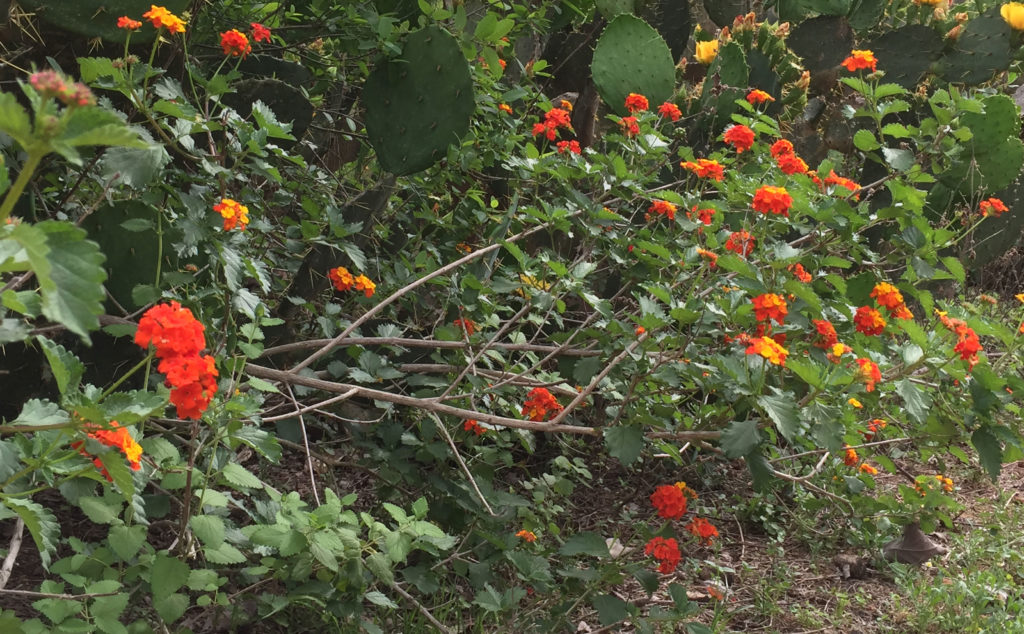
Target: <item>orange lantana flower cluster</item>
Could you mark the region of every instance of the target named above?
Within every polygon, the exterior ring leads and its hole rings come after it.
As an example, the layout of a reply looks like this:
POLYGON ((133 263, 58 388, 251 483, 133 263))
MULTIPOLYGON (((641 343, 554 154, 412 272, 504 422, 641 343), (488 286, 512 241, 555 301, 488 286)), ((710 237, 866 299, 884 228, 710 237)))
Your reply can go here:
POLYGON ((991 197, 979 203, 979 211, 983 217, 993 216, 998 217, 1009 210, 1003 201, 997 198, 991 197))
POLYGON ((648 209, 648 218, 653 214, 666 216, 670 220, 674 220, 677 209, 676 205, 664 200, 653 200, 648 209))
POLYGON ((143 347, 154 346, 156 357, 160 360, 157 369, 166 376, 166 384, 171 387, 170 400, 176 407, 179 417, 198 419, 207 408, 217 389, 216 378, 218 374, 213 356, 200 354, 205 345, 204 327, 196 320, 191 311, 174 301, 167 304, 158 304, 147 310, 140 319, 135 338, 136 344, 143 347))
POLYGON ((625 116, 627 117, 622 117, 619 123, 623 130, 623 133, 630 137, 638 135, 640 131, 638 121, 635 116, 625 116))
POLYGON ((805 270, 801 263, 796 263, 787 267, 787 270, 791 271, 795 277, 803 283, 807 283, 811 282, 813 278, 811 274, 805 270))
POLYGON ((517 532, 515 536, 520 538, 529 543, 537 542, 537 535, 531 531, 523 529, 517 532))
POLYGON ((769 93, 759 89, 752 89, 746 96, 746 100, 752 105, 756 105, 776 101, 769 93))
POLYGON ((877 60, 871 50, 852 50, 850 55, 840 63, 850 72, 863 69, 874 72, 877 68, 877 60))
POLYGON ((722 181, 724 177, 724 169, 722 165, 715 160, 705 159, 701 158, 694 162, 689 161, 681 162, 680 165, 683 169, 691 171, 700 178, 709 178, 718 181, 722 181))
POLYGON ((719 533, 716 528, 707 519, 696 517, 686 527, 689 532, 700 539, 706 545, 711 545, 713 537, 718 537, 719 533))
POLYGON ((476 436, 482 435, 487 430, 479 424, 477 420, 473 419, 468 419, 464 421, 464 430, 474 432, 476 436))
POLYGON ((665 102, 659 106, 658 113, 660 116, 668 118, 674 122, 678 121, 681 117, 682 113, 678 106, 670 102, 665 102))
POLYGON ((870 392, 874 390, 876 383, 882 380, 880 371, 876 363, 867 358, 858 358, 856 361, 859 367, 859 373, 866 385, 866 391, 870 392))
POLYGON ((749 339, 749 344, 746 350, 746 355, 756 354, 761 356, 771 363, 783 367, 785 366, 785 362, 788 355, 788 350, 772 338, 763 336, 749 339))
POLYGON ((838 335, 832 323, 827 320, 811 320, 814 326, 817 334, 817 339, 814 344, 815 346, 826 350, 830 349, 838 343, 838 335))
POLYGON ((552 419, 560 413, 564 408, 560 405, 555 397, 546 388, 538 387, 530 391, 521 411, 521 415, 526 416, 529 420, 538 422, 552 419))
POLYGON ((738 124, 730 127, 723 135, 723 141, 732 146, 738 154, 750 149, 753 145, 755 138, 755 134, 753 130, 745 125, 738 124))
MULTIPOLYGON (((677 482, 671 485, 659 485, 650 497, 652 505, 656 510, 658 517, 669 520, 681 519, 687 510, 688 499, 696 499, 698 495, 683 482, 677 482)), ((645 554, 652 555, 660 562, 659 571, 663 573, 673 572, 681 558, 676 540, 672 538, 655 537, 649 541, 645 549, 645 554)), ((711 538, 719 536, 717 529, 705 519, 695 518, 686 528, 708 546, 711 542, 711 538)))
POLYGON ((772 293, 766 293, 755 297, 751 300, 755 311, 755 318, 759 321, 766 321, 773 320, 781 325, 787 313, 787 305, 785 300, 782 296, 772 293))
POLYGON ((625 100, 625 107, 628 112, 634 113, 648 110, 649 106, 648 99, 643 95, 635 93, 630 93, 625 100))
POLYGON ((863 306, 857 309, 854 318, 855 327, 857 331, 869 336, 874 336, 882 333, 886 325, 886 321, 879 311, 869 306, 863 306))
POLYGON ((958 337, 958 341, 953 350, 959 354, 962 360, 968 361, 970 369, 978 363, 978 353, 982 350, 979 338, 975 331, 967 325, 965 321, 959 319, 947 317, 945 313, 937 310, 942 324, 958 337))
POLYGON ((881 419, 874 419, 868 423, 866 431, 861 431, 862 436, 863 435, 866 442, 871 442, 879 432, 887 426, 886 420, 881 419))
POLYGON ((533 138, 543 134, 550 141, 555 141, 559 128, 565 128, 572 131, 571 117, 568 110, 559 108, 551 108, 545 115, 543 121, 534 124, 532 131, 533 138))
POLYGON ((170 34, 179 34, 185 32, 185 22, 180 18, 172 13, 164 7, 155 5, 151 5, 151 9, 141 15, 142 17, 150 21, 155 29, 166 28, 170 34))
POLYGON ((477 325, 472 319, 465 318, 454 319, 453 324, 457 327, 462 327, 466 334, 470 336, 474 334, 477 329, 477 325))
MULTIPOLYGON (((131 469, 137 471, 141 469, 140 461, 143 449, 130 434, 127 428, 122 427, 115 419, 109 422, 111 429, 103 429, 87 423, 84 427, 87 431, 89 437, 94 439, 107 446, 120 450, 128 461, 131 469)), ((87 458, 92 458, 94 464, 108 481, 114 481, 100 459, 95 457, 86 450, 85 440, 71 442, 71 447, 87 458)))
POLYGON ((773 214, 787 216, 794 200, 784 187, 765 185, 759 188, 755 193, 751 206, 756 211, 763 214, 773 214))
POLYGON ((232 199, 228 198, 222 198, 220 202, 213 206, 213 210, 218 213, 223 217, 223 230, 230 231, 237 227, 244 232, 249 222, 249 210, 247 206, 243 205, 232 199))
POLYGON ((252 51, 252 47, 247 36, 236 29, 232 29, 221 34, 221 45, 225 56, 245 57, 252 51))
POLYGON ((880 282, 873 287, 870 297, 875 298, 879 305, 887 309, 891 318, 898 319, 912 319, 913 315, 906 305, 903 297, 900 291, 894 286, 886 282, 880 282))
POLYGON ((368 298, 372 297, 375 292, 376 284, 363 274, 354 277, 345 267, 337 267, 328 271, 328 277, 335 288, 339 291, 347 291, 353 289, 364 292, 365 296, 368 298))
POLYGON ((556 147, 559 154, 563 154, 567 153, 578 154, 582 154, 582 148, 577 140, 566 141, 568 140, 563 140, 556 143, 556 147))
POLYGON ((755 244, 755 239, 746 230, 741 230, 730 234, 726 241, 724 246, 726 250, 732 251, 742 256, 746 257, 753 251, 755 244))

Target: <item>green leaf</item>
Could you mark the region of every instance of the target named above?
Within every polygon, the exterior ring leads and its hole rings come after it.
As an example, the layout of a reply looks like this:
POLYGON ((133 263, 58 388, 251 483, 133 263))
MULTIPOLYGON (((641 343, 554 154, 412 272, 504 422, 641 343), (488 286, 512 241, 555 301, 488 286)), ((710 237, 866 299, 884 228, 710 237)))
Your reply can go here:
POLYGON ((120 491, 127 503, 131 504, 135 490, 133 477, 124 457, 119 451, 112 450, 102 453, 97 457, 107 470, 114 483, 120 491))
POLYGON ((818 388, 822 387, 822 375, 821 371, 817 366, 807 363, 801 358, 791 356, 786 359, 786 369, 790 370, 811 387, 818 388))
POLYGON ((115 554, 123 561, 128 562, 132 560, 139 551, 147 536, 147 532, 145 527, 140 525, 132 526, 117 526, 111 527, 108 538, 109 545, 115 554))
POLYGON ((36 340, 41 346, 49 364, 61 395, 66 395, 77 388, 84 371, 84 366, 78 358, 62 346, 42 336, 37 336, 36 340))
POLYGON ((32 128, 30 118, 26 110, 21 106, 13 93, 5 92, 0 92, 0 129, 25 149, 32 143, 32 128))
POLYGON ((170 161, 170 156, 162 145, 155 144, 150 146, 141 148, 115 148, 105 152, 100 162, 100 170, 105 182, 115 182, 118 186, 122 184, 137 190, 145 189, 157 178, 161 171, 170 161))
POLYGON ((908 379, 903 379, 896 383, 896 391, 903 399, 908 413, 915 422, 922 424, 926 422, 931 404, 931 397, 908 379))
POLYGON ((628 617, 628 603, 613 595, 607 594, 602 594, 594 597, 592 604, 598 614, 599 621, 601 625, 606 626, 622 621, 628 617))
POLYGON ((987 427, 981 427, 974 432, 971 437, 971 441, 978 453, 980 463, 987 472, 993 481, 997 479, 1001 470, 1002 456, 1002 448, 998 439, 991 433, 987 427))
POLYGON ((364 561, 367 568, 379 579, 383 582, 389 585, 394 584, 394 574, 391 568, 391 562, 389 557, 383 552, 377 551, 366 557, 364 561))
POLYGON ((100 406, 105 416, 111 420, 116 420, 123 425, 129 425, 133 423, 145 420, 155 415, 162 414, 167 404, 167 398, 155 393, 138 390, 112 393, 105 398, 100 406))
POLYGON ((97 524, 114 524, 117 520, 121 510, 120 505, 115 508, 105 503, 100 498, 84 496, 77 501, 80 507, 87 517, 93 522, 97 524))
POLYGON ((177 593, 165 596, 158 599, 154 598, 153 605, 157 613, 164 622, 168 623, 172 623, 181 617, 189 607, 189 600, 187 596, 183 594, 177 593))
POLYGON ((375 605, 395 609, 399 607, 395 602, 379 591, 370 591, 365 594, 364 598, 375 605))
POLYGON ((600 557, 609 557, 610 555, 605 539, 596 533, 590 532, 582 532, 571 536, 561 547, 558 552, 563 555, 569 556, 581 554, 585 554, 600 557))
POLYGON ((619 425, 605 428, 604 433, 605 441, 609 454, 628 467, 639 458, 643 450, 644 442, 643 430, 639 426, 627 425, 619 425))
POLYGON ((42 309, 45 316, 62 324, 88 342, 88 332, 99 327, 97 316, 102 313, 105 294, 102 284, 107 277, 103 267, 104 257, 96 243, 85 239, 85 232, 69 223, 56 221, 46 221, 35 225, 45 232, 47 245, 51 251, 46 255, 51 268, 44 276, 35 270, 43 294, 42 309))
POLYGON ((194 533, 206 547, 216 549, 224 542, 225 536, 225 525, 223 519, 217 516, 209 515, 198 515, 190 518, 189 523, 194 533))
POLYGON ((865 129, 861 129, 856 132, 853 137, 853 142, 857 149, 864 151, 871 151, 879 148, 880 146, 873 133, 865 129))
POLYGON ((782 392, 775 388, 771 389, 777 394, 773 396, 763 395, 757 398, 757 403, 761 406, 776 425, 779 431, 787 441, 794 442, 801 427, 801 423, 796 405, 797 400, 793 394, 782 392))
POLYGON ((727 458, 734 459, 744 456, 750 453, 758 446, 760 439, 756 420, 748 420, 744 421, 733 421, 723 430, 720 440, 720 445, 727 458))
POLYGON ((909 170, 915 163, 915 156, 912 151, 905 149, 882 148, 882 152, 886 162, 894 169, 898 171, 905 172, 909 170))
POLYGON ((246 557, 239 549, 232 545, 225 542, 216 548, 206 547, 203 552, 206 558, 209 562, 219 565, 223 565, 240 564, 246 562, 246 557))
POLYGON ((150 584, 154 600, 158 601, 173 594, 186 583, 189 577, 190 569, 187 564, 162 552, 157 554, 153 562, 150 579, 150 584))
POLYGON ((20 463, 20 454, 16 445, 12 442, 0 440, 0 482, 5 481, 16 473, 20 463))
POLYGON ((595 356, 593 357, 583 357, 576 362, 573 371, 573 377, 578 384, 583 385, 587 385, 600 370, 604 364, 600 357, 595 356))
POLYGON ((48 401, 44 401, 37 399, 31 399, 26 401, 19 415, 11 424, 16 425, 34 426, 37 425, 49 425, 67 423, 70 419, 69 415, 56 404, 48 401))
POLYGON ((117 146, 137 148, 145 148, 149 145, 141 139, 135 131, 130 128, 112 112, 99 107, 83 107, 72 110, 61 134, 54 140, 54 144, 61 144, 73 147, 88 146, 117 146))
POLYGON ((774 480, 774 476, 770 467, 766 459, 759 451, 756 450, 745 456, 745 460, 751 473, 753 484, 755 491, 762 492, 766 491, 774 480))
POLYGON ((295 137, 289 133, 292 127, 291 123, 283 124, 279 122, 276 116, 273 112, 263 101, 257 100, 252 106, 251 113, 253 117, 260 129, 266 131, 269 138, 281 139, 294 141, 295 137))
POLYGON ((244 467, 235 463, 228 463, 221 472, 223 477, 236 489, 255 489, 264 487, 262 481, 244 467))
POLYGON ((44 568, 48 569, 53 555, 58 548, 60 537, 60 528, 53 513, 48 509, 30 499, 7 497, 3 499, 3 503, 20 517, 29 531, 35 543, 44 568))

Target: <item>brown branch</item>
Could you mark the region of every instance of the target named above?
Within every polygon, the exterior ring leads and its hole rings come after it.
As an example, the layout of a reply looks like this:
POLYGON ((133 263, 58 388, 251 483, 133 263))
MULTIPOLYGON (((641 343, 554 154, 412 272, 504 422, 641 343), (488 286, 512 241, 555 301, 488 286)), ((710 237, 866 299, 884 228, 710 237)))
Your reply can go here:
MULTIPOLYGON (((357 346, 395 346, 409 348, 452 349, 460 350, 469 347, 465 341, 447 341, 388 337, 350 337, 345 340, 348 345, 357 346)), ((601 351, 581 349, 571 349, 560 346, 552 346, 532 344, 494 343, 489 347, 509 351, 520 351, 544 353, 556 353, 563 356, 578 357, 591 357, 599 355, 601 351)), ((261 358, 314 348, 320 348, 331 343, 332 339, 316 339, 279 345, 265 349, 260 356, 261 358)))
POLYGON ((3 590, 10 578, 16 560, 21 548, 25 524, 19 516, 16 521, 14 532, 10 541, 8 549, 8 553, 0 567, 0 590, 3 590))

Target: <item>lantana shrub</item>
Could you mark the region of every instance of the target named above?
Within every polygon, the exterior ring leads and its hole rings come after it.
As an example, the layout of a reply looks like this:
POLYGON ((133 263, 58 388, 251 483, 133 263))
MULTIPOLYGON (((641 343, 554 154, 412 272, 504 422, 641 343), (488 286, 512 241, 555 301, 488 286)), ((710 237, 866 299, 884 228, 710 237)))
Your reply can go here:
MULTIPOLYGON (((975 462, 995 478, 1002 462, 1019 456, 1017 355, 1023 297, 980 309, 957 294, 968 280, 956 248, 1011 209, 981 181, 970 200, 938 215, 926 205, 929 189, 971 136, 967 115, 998 104, 982 93, 932 86, 915 93, 887 80, 873 51, 858 48, 836 69, 859 150, 814 160, 784 135, 772 94, 753 86, 737 86, 728 116, 695 133, 701 90, 682 79, 670 100, 632 92, 587 135, 573 126, 580 104, 542 94, 546 61, 515 59, 509 37, 534 35, 551 3, 504 17, 493 11, 469 30, 464 6, 450 12, 422 2, 420 20, 453 29, 472 72, 476 111, 467 136, 424 172, 398 177, 382 174, 360 132, 348 135, 357 159, 331 170, 312 160, 281 115, 259 100, 240 112, 228 106, 242 63, 286 40, 262 14, 203 29, 216 62, 206 66, 186 51, 196 23, 161 7, 116 20, 126 37, 124 57, 79 59, 84 84, 52 71, 35 72, 21 85, 29 107, 0 92, 0 126, 21 153, 5 150, 0 209, 1 342, 35 345, 50 368, 55 390, 34 396, 0 426, 0 519, 16 519, 31 535, 47 572, 27 630, 124 631, 125 625, 174 627, 202 608, 237 625, 263 617, 380 631, 402 603, 430 621, 448 603, 521 630, 554 631, 591 608, 606 625, 652 619, 611 592, 628 575, 648 593, 668 591, 674 606, 646 614, 655 620, 689 621, 697 610, 683 588, 699 563, 731 540, 726 501, 710 494, 730 461, 742 461, 757 492, 787 483, 804 488, 803 504, 859 530, 855 542, 873 545, 905 525, 952 525, 955 483, 947 473, 923 473, 894 488, 897 456, 975 462), (611 525, 587 524, 573 511, 611 461, 638 472, 680 471, 691 485, 661 475, 630 494, 611 525), (103 324, 109 337, 130 337, 135 359, 104 359, 118 368, 113 378, 95 379, 59 328, 87 338, 103 324), (149 242, 128 260, 150 277, 116 294, 120 271, 103 269, 105 234, 123 230, 149 242), (91 542, 62 536, 48 488, 108 533, 91 542), (82 147, 111 146, 96 162, 107 180, 81 176, 82 147), (130 52, 131 34, 157 29, 147 63, 130 52), (166 46, 188 59, 179 77, 160 64, 166 46), (46 189, 28 187, 50 154, 57 154, 46 189), (337 471, 363 468, 375 482, 359 489, 337 471), (37 196, 47 217, 33 219, 19 201, 37 196), (85 237, 91 213, 118 219, 85 237)), ((413 24, 356 3, 338 8, 346 34, 302 43, 303 54, 319 56, 318 80, 328 85, 340 71, 362 81, 367 49, 393 55, 413 24)), ((717 39, 695 41, 693 56, 703 67, 731 44, 725 31, 717 39)), ((350 133, 360 128, 355 108, 340 118, 350 133)))

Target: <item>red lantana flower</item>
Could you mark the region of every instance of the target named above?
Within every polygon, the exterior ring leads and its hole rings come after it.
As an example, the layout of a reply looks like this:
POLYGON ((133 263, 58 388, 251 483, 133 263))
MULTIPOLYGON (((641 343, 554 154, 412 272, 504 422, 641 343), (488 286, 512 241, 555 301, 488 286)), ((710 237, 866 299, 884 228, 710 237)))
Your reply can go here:
POLYGON ((675 520, 680 518, 686 513, 688 500, 682 489, 675 485, 661 485, 656 488, 654 492, 650 497, 651 504, 657 511, 658 516, 665 519, 675 520))
POLYGON ((142 347, 154 346, 157 358, 161 359, 174 356, 185 356, 198 355, 205 346, 204 328, 189 309, 181 306, 177 301, 172 300, 168 303, 155 305, 146 311, 140 320, 134 339, 136 344, 142 347))
POLYGON ((755 244, 755 239, 746 230, 741 230, 730 234, 726 241, 724 246, 727 250, 732 251, 744 257, 748 256, 754 248, 755 244))
POLYGON ((854 318, 855 327, 857 331, 869 336, 874 336, 882 333, 886 325, 886 321, 876 309, 868 306, 863 306, 857 309, 854 318))
POLYGON ((564 140, 558 142, 556 145, 558 153, 562 154, 566 153, 581 154, 581 146, 577 140, 572 140, 570 141, 564 140))
POLYGON ((678 106, 670 102, 665 102, 659 106, 658 111, 659 115, 668 118, 674 122, 678 121, 681 117, 682 113, 678 106))
POLYGON ((631 93, 626 97, 625 106, 628 112, 633 113, 645 111, 649 108, 649 103, 646 97, 640 94, 631 93))
POLYGON ((474 419, 468 419, 464 421, 464 431, 472 431, 478 436, 483 434, 487 430, 479 425, 478 421, 474 419))
POLYGON ((654 537, 645 546, 645 554, 654 556, 659 562, 658 571, 664 574, 671 573, 677 566, 681 560, 681 554, 678 548, 677 541, 673 538, 654 537))
POLYGON ((221 34, 221 45, 225 56, 244 57, 253 50, 247 36, 236 29, 232 29, 221 34))
POLYGON ((648 209, 649 214, 665 215, 670 220, 674 220, 677 209, 676 205, 664 200, 654 200, 648 209))
POLYGON ((543 122, 538 123, 533 126, 532 134, 535 138, 539 135, 543 135, 550 141, 554 141, 557 136, 559 128, 572 129, 571 122, 571 117, 569 111, 561 108, 553 108, 545 114, 543 122))
POLYGON ((825 350, 829 350, 838 343, 838 335, 832 323, 827 320, 811 320, 817 332, 817 339, 814 345, 825 350))
POLYGON ((769 337, 759 337, 749 339, 749 345, 746 351, 746 355, 759 355, 773 364, 784 367, 786 359, 789 353, 782 345, 775 340, 769 337))
POLYGON ((722 181, 724 177, 724 167, 718 161, 702 158, 694 162, 688 161, 679 163, 681 168, 692 171, 700 178, 709 178, 718 181, 722 181))
POLYGON ((846 447, 844 453, 844 464, 847 466, 855 466, 858 464, 859 460, 858 456, 855 450, 847 446, 846 447))
POLYGON ((738 154, 750 149, 754 143, 755 135, 752 129, 744 125, 733 125, 723 134, 723 140, 728 144, 732 145, 738 154))
POLYGON ((712 525, 709 521, 703 518, 694 518, 686 527, 689 532, 700 539, 706 545, 711 545, 713 536, 718 538, 719 534, 716 527, 712 525))
POLYGON ((778 166, 783 173, 788 175, 797 174, 803 174, 808 171, 808 167, 806 163, 794 153, 786 153, 777 157, 776 161, 778 166))
POLYGON ((791 142, 785 139, 780 139, 774 143, 770 148, 771 155, 776 158, 786 154, 790 154, 794 153, 794 148, 791 142))
POLYGON ((473 320, 460 318, 453 321, 453 325, 457 327, 462 327, 465 331, 467 335, 473 335, 477 329, 477 324, 473 320))
POLYGON ((142 27, 142 22, 132 19, 127 16, 120 16, 117 21, 117 27, 122 29, 131 30, 136 30, 142 27))
POLYGON ((271 30, 260 23, 254 22, 249 25, 252 30, 252 40, 258 42, 265 42, 269 43, 271 40, 271 30))
POLYGON ((805 270, 801 263, 796 263, 786 268, 791 271, 797 279, 804 283, 809 283, 813 279, 810 273, 805 270))
POLYGON ((530 420, 539 422, 549 420, 553 418, 564 409, 558 402, 556 398, 545 388, 537 387, 530 391, 522 409, 521 414, 530 420))
POLYGON ((851 192, 856 192, 860 190, 860 185, 851 179, 839 176, 832 170, 824 182, 825 185, 836 185, 847 189, 851 192))
POLYGON ((622 117, 620 121, 623 131, 626 135, 631 137, 639 134, 639 126, 636 117, 632 116, 622 117))
POLYGON ((791 196, 785 188, 776 186, 764 185, 756 191, 751 205, 754 210, 764 214, 769 213, 779 215, 788 216, 793 200, 791 196))

